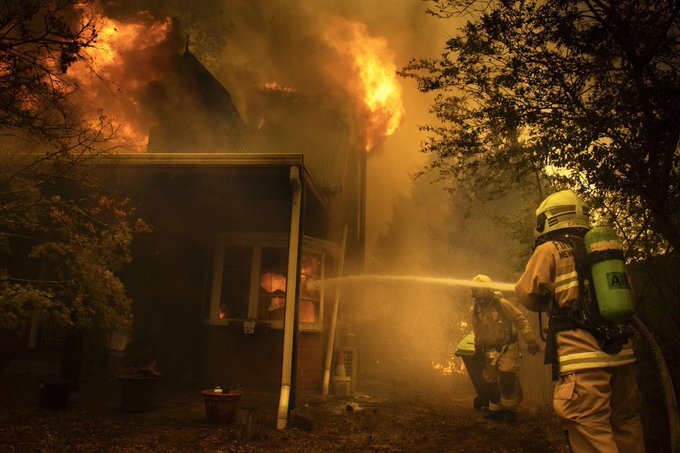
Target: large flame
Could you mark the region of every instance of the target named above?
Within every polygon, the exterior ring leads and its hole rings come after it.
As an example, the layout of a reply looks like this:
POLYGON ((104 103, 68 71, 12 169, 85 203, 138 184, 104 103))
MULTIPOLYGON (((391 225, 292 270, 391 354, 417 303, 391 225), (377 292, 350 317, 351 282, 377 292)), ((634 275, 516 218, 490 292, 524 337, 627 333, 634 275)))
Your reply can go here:
POLYGON ((337 18, 328 28, 326 38, 330 45, 337 50, 341 58, 347 59, 352 70, 342 82, 349 94, 360 102, 360 115, 363 125, 364 144, 367 152, 378 147, 386 137, 394 133, 401 123, 404 113, 401 95, 401 88, 396 75, 396 66, 393 54, 385 38, 369 36, 367 25, 360 22, 337 18))
POLYGON ((85 49, 85 58, 74 63, 68 70, 68 74, 80 88, 74 97, 79 105, 95 124, 97 116, 104 115, 112 118, 118 126, 119 137, 129 144, 142 150, 148 138, 149 122, 140 106, 142 91, 152 81, 157 80, 162 76, 161 71, 166 65, 159 61, 160 55, 158 48, 168 38, 172 24, 171 18, 157 18, 146 12, 140 12, 127 23, 107 17, 100 11, 90 5, 81 7, 82 22, 92 21, 96 24, 97 36, 93 46, 85 49))

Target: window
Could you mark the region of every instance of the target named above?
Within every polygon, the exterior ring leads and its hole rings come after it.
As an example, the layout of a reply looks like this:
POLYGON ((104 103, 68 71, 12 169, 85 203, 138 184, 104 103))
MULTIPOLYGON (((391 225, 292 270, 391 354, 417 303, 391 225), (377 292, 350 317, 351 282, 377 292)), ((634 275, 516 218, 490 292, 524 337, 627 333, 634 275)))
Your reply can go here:
POLYGON ((284 319, 286 296, 286 292, 288 257, 287 248, 262 247, 260 256, 258 297, 257 320, 281 321, 284 319))
MULTIPOLYGON (((241 322, 247 319, 255 319, 259 322, 269 322, 272 327, 281 328, 283 324, 286 302, 288 256, 287 237, 262 234, 224 234, 219 237, 215 252, 209 323, 213 325, 226 325, 230 322, 241 322)), ((323 291, 319 288, 315 288, 311 283, 323 277, 325 264, 325 246, 323 242, 309 238, 303 240, 303 249, 301 257, 300 298, 298 317, 300 330, 320 331, 322 327, 323 311, 323 291)))
POLYGON ((247 310, 250 290, 249 279, 252 257, 252 252, 250 247, 244 246, 229 246, 224 248, 224 256, 222 274, 222 289, 220 297, 219 312, 219 319, 240 318, 247 318, 248 314, 247 310))
POLYGON ((300 325, 319 323, 321 316, 321 289, 318 287, 314 287, 313 283, 322 277, 323 254, 311 251, 303 250, 301 261, 300 298, 299 317, 300 325))

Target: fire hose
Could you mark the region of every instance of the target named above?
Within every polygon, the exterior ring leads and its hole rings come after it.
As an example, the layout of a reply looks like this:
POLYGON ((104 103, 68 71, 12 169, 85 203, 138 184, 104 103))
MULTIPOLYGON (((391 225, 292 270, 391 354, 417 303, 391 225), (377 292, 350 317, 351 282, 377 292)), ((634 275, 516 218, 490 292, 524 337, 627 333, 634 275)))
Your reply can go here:
POLYGON ((665 359, 658 343, 652 333, 637 315, 633 315, 631 320, 633 325, 645 341, 649 346, 659 373, 663 390, 665 397, 666 409, 668 418, 671 450, 672 453, 680 453, 680 416, 678 410, 678 405, 672 379, 665 359))

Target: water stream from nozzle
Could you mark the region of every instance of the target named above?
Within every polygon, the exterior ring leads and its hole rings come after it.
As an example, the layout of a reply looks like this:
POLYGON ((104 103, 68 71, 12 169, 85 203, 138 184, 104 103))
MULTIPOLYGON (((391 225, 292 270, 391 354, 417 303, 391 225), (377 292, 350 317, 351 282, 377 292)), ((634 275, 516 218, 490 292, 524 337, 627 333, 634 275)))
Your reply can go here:
POLYGON ((515 283, 493 282, 475 282, 464 279, 447 278, 439 277, 414 276, 374 275, 350 275, 350 276, 331 278, 318 280, 312 283, 312 287, 320 287, 350 284, 391 283, 414 283, 445 286, 479 288, 488 288, 510 292, 514 292, 515 283))

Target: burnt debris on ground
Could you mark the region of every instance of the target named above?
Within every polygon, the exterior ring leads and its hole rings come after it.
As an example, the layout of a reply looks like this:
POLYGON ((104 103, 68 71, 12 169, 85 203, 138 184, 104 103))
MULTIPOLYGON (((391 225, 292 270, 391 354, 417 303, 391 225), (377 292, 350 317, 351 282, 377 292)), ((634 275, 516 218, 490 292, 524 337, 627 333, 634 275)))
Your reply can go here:
POLYGON ((278 395, 245 391, 231 423, 216 424, 207 422, 200 389, 161 382, 153 409, 142 412, 121 411, 119 390, 114 379, 88 384, 70 394, 67 406, 60 410, 41 409, 38 404, 39 379, 27 375, 1 376, 0 450, 7 452, 57 451, 104 452, 158 451, 167 452, 201 451, 210 452, 310 452, 314 451, 393 452, 416 451, 487 452, 529 452, 560 451, 566 447, 558 424, 548 408, 523 407, 519 422, 511 424, 488 421, 472 407, 469 389, 462 376, 457 387, 452 376, 450 387, 434 391, 415 384, 371 381, 358 386, 352 397, 323 397, 319 394, 298 394, 286 430, 275 430, 278 395))

